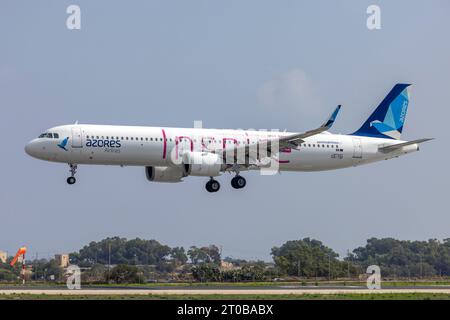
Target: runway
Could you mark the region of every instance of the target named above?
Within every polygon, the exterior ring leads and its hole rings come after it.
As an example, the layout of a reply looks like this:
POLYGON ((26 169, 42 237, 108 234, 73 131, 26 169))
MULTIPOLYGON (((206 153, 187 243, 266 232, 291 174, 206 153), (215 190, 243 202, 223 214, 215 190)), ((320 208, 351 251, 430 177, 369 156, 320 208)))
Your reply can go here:
POLYGON ((130 295, 203 295, 293 295, 316 294, 332 295, 339 294, 384 294, 407 293, 431 293, 450 294, 450 288, 447 286, 443 287, 435 287, 393 288, 384 288, 377 290, 369 290, 366 288, 280 288, 216 288, 206 289, 188 288, 182 289, 178 288, 152 289, 120 288, 88 288, 90 289, 82 288, 79 290, 71 290, 59 288, 6 288, 0 289, 0 295, 21 295, 25 294, 42 295, 102 295, 106 296, 119 295, 123 296, 130 295))

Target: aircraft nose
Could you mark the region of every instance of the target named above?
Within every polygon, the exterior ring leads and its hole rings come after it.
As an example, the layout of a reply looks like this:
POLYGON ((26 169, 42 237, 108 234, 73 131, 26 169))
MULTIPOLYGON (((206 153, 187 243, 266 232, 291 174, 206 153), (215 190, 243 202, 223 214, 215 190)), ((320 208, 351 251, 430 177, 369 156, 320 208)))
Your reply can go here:
POLYGON ((36 147, 37 147, 34 140, 33 140, 29 142, 28 142, 25 147, 25 152, 29 155, 33 157, 37 156, 36 155, 36 147))

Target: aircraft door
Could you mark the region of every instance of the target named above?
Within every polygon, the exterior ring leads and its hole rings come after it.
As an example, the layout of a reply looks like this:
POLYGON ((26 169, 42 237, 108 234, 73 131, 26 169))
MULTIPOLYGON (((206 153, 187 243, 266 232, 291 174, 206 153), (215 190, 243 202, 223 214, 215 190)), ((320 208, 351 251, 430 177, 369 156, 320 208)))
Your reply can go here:
POLYGON ((82 131, 80 127, 73 127, 72 130, 72 147, 75 148, 81 148, 82 146, 82 131))
POLYGON ((353 158, 360 159, 362 158, 362 146, 361 139, 359 138, 353 138, 353 148, 354 146, 353 153, 353 158))

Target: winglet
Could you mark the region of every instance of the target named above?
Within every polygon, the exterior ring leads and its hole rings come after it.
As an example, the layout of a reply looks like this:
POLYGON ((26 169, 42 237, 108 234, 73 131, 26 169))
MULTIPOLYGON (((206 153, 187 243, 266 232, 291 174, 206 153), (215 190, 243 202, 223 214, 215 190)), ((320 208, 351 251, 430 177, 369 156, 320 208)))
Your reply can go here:
POLYGON ((321 127, 326 127, 327 129, 331 128, 334 123, 337 116, 341 108, 341 105, 338 105, 329 118, 321 127))
POLYGON ((279 142, 284 142, 290 144, 295 147, 300 143, 304 141, 305 138, 318 134, 322 132, 326 131, 331 128, 340 110, 341 106, 342 105, 338 105, 326 122, 324 123, 318 128, 304 132, 305 133, 298 133, 287 136, 285 136, 281 138, 279 138, 279 142))

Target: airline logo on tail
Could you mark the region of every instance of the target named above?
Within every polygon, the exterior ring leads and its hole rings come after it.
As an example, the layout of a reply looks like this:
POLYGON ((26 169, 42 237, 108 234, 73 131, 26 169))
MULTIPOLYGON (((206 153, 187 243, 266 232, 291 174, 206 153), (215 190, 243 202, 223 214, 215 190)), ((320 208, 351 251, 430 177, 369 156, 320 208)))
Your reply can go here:
POLYGON ((389 93, 359 130, 354 133, 354 135, 375 137, 396 139, 400 139, 408 108, 409 100, 408 88, 409 84, 397 84, 389 93))
POLYGON ((390 104, 387 112, 383 121, 375 120, 369 124, 374 127, 381 133, 394 139, 400 139, 402 133, 399 131, 403 126, 405 119, 409 101, 408 90, 405 88, 399 96, 390 104))

